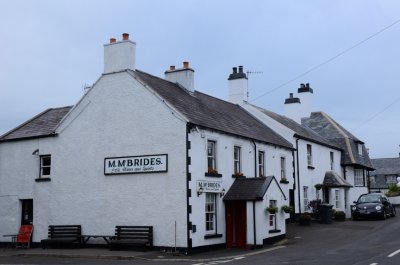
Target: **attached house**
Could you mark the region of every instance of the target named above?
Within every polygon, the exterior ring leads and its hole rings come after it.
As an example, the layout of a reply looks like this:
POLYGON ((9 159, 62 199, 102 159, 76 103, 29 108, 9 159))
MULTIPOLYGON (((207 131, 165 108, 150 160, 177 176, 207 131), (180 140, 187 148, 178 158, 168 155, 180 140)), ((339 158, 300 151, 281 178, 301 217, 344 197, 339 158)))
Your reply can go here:
MULTIPOLYGON (((293 177, 293 145, 239 106, 207 95, 195 90, 194 71, 185 61, 182 68, 169 67, 163 79, 138 70, 135 64, 135 43, 129 39, 129 34, 123 34, 122 40, 110 39, 110 43, 104 45, 104 72, 75 106, 48 109, 0 137, 0 234, 8 234, 17 231, 21 224, 32 223, 34 227, 33 242, 37 243, 46 238, 48 225, 81 224, 83 234, 113 234, 115 225, 142 225, 153 226, 155 247, 162 248, 176 247, 185 251, 218 246, 239 247, 256 247, 268 242, 284 237, 286 232, 285 222, 289 215, 281 211, 272 214, 264 210, 269 206, 279 207, 289 204, 288 185, 279 183, 282 175, 282 158, 286 158, 285 175, 293 177)), ((8 238, 0 238, 4 242, 8 238)))
MULTIPOLYGON (((311 211, 310 204, 313 200, 326 201, 332 203, 336 210, 346 211, 345 200, 345 196, 349 189, 352 185, 345 181, 341 175, 341 158, 343 149, 333 144, 308 127, 299 123, 300 119, 296 118, 300 111, 292 111, 292 106, 300 103, 300 99, 293 97, 293 93, 285 101, 285 107, 286 113, 294 118, 294 119, 273 112, 249 103, 247 100, 247 83, 243 81, 247 79, 245 74, 240 75, 241 69, 237 74, 237 69, 233 67, 233 72, 228 79, 229 81, 229 101, 239 104, 253 116, 274 130, 279 134, 292 143, 295 148, 293 163, 295 169, 294 174, 290 176, 284 173, 281 174, 280 179, 281 183, 288 182, 290 204, 295 210, 296 214, 311 211), (322 191, 318 186, 323 185, 322 191)), ((309 85, 303 85, 298 89, 299 93, 311 93, 313 92, 309 85)), ((302 100, 311 104, 311 97, 302 100)))
POLYGON ((376 191, 387 192, 390 185, 395 185, 398 183, 397 178, 400 177, 400 157, 394 158, 381 158, 371 159, 371 162, 375 170, 370 172, 370 176, 369 180, 370 186, 370 191, 372 192, 376 191))

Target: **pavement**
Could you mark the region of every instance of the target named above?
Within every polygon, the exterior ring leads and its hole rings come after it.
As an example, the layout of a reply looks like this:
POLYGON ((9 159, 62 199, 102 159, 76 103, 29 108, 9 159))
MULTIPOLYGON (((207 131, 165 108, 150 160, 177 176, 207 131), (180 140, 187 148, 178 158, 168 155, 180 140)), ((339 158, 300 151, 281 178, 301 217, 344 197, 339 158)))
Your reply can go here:
MULTIPOLYGON (((48 248, 44 249, 40 248, 0 248, 0 256, 40 257, 71 258, 101 259, 124 260, 132 260, 136 259, 152 261, 167 261, 171 262, 186 261, 194 261, 201 262, 214 261, 226 259, 239 259, 243 257, 255 255, 272 251, 278 249, 283 248, 285 243, 289 240, 285 239, 273 245, 267 245, 260 249, 253 250, 230 248, 224 248, 186 255, 179 253, 175 253, 171 251, 162 251, 158 250, 154 251, 133 251, 131 250, 111 251, 107 248, 95 248, 91 247, 74 249, 48 248)), ((297 229, 298 225, 288 225, 293 229, 297 229)))

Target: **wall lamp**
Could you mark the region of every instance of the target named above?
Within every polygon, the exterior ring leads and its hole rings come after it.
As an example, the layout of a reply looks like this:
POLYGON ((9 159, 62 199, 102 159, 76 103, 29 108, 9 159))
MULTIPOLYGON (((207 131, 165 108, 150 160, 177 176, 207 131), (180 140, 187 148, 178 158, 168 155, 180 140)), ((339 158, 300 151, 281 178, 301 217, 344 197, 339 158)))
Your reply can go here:
POLYGON ((32 155, 39 155, 39 149, 37 149, 33 151, 32 155))
POLYGON ((220 197, 223 197, 225 194, 225 189, 223 188, 220 193, 220 197))
POLYGON ((200 196, 203 192, 204 191, 202 187, 200 187, 197 191, 197 196, 200 196))

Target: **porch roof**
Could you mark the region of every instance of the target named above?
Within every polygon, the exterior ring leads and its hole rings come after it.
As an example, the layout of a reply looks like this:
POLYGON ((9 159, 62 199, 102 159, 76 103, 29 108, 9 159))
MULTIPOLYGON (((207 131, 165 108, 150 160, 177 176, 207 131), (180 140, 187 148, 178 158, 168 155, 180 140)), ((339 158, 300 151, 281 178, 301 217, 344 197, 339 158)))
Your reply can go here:
POLYGON ((328 187, 354 187, 350 184, 345 180, 337 173, 334 171, 327 171, 325 174, 324 180, 323 182, 323 186, 328 187))

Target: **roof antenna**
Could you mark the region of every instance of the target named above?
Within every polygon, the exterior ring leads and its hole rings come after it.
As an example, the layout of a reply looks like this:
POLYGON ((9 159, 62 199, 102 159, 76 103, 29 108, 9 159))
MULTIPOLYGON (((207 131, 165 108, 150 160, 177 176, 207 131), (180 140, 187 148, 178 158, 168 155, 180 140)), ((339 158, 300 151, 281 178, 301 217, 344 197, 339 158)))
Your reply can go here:
POLYGON ((86 84, 83 84, 82 88, 83 86, 83 91, 85 95, 91 87, 91 86, 85 83, 86 84))
POLYGON ((248 78, 247 79, 247 102, 249 98, 249 78, 250 74, 263 74, 263 72, 261 71, 257 71, 247 70, 246 73, 248 78))

